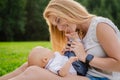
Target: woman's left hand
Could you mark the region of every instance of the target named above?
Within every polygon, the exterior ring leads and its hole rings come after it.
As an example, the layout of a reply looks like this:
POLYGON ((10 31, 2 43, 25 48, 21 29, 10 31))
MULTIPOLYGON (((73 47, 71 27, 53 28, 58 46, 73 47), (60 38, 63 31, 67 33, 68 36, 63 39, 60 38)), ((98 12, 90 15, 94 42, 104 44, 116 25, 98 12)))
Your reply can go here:
POLYGON ((81 61, 85 62, 86 53, 84 48, 83 44, 82 44, 77 32, 72 32, 74 33, 67 34, 65 35, 69 38, 67 39, 72 39, 70 49, 71 52, 72 50, 81 61))
POLYGON ((85 62, 86 53, 84 47, 82 43, 78 41, 72 41, 70 50, 74 52, 79 59, 84 62, 85 62))

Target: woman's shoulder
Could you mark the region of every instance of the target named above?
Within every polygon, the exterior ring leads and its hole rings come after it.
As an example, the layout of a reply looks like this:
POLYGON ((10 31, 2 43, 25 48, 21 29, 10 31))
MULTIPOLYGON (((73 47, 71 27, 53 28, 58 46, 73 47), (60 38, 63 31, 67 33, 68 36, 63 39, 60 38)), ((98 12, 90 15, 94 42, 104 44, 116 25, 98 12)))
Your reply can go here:
POLYGON ((97 22, 95 23, 100 22, 106 22, 111 21, 111 20, 105 17, 99 16, 95 16, 97 17, 93 17, 92 22, 97 22))
POLYGON ((101 23, 103 22, 113 26, 115 26, 111 19, 107 18, 107 17, 98 16, 93 18, 93 22, 98 23, 96 24, 101 23))
MULTIPOLYGON (((98 26, 98 24, 103 24, 104 23, 108 25, 115 30, 115 32, 119 33, 119 31, 116 25, 108 18, 100 16, 95 16, 97 17, 93 17, 90 25, 87 33, 84 39, 92 38, 94 38, 97 42, 96 31, 96 30, 98 26), (86 38, 86 37, 87 37, 88 38, 86 38)), ((101 27, 102 27, 102 26, 101 25, 101 27)))
POLYGON ((117 27, 113 22, 111 19, 104 17, 100 16, 96 16, 98 17, 94 17, 92 20, 92 24, 91 22, 92 26, 94 26, 95 29, 98 25, 99 24, 104 23, 108 25, 113 28, 117 29, 117 27))
MULTIPOLYGON (((95 35, 96 34, 96 30, 98 26, 101 27, 105 25, 107 24, 107 26, 111 27, 116 33, 119 37, 120 36, 120 32, 118 28, 111 19, 105 17, 99 16, 97 18, 96 16, 93 20, 93 25, 92 25, 95 31, 95 35)), ((104 28, 105 27, 103 27, 103 28, 104 28)))

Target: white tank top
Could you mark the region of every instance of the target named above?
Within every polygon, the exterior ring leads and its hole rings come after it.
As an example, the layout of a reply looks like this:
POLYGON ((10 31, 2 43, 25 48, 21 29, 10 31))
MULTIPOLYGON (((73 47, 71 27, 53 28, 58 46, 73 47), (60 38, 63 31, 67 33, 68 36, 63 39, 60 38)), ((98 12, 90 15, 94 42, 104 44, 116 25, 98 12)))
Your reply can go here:
MULTIPOLYGON (((93 17, 87 33, 86 32, 86 36, 83 38, 83 42, 86 52, 88 53, 86 54, 91 54, 98 57, 107 57, 106 53, 105 52, 99 43, 99 42, 96 35, 96 30, 97 24, 103 22, 111 26, 116 33, 119 37, 120 39, 120 33, 118 29, 113 23, 112 21, 106 18, 100 17, 94 17, 94 19, 93 17)), ((113 76, 112 72, 103 71, 99 69, 93 67, 91 68, 90 68, 87 74, 90 75, 98 77, 106 77, 110 79, 111 80, 113 80, 113 76)))

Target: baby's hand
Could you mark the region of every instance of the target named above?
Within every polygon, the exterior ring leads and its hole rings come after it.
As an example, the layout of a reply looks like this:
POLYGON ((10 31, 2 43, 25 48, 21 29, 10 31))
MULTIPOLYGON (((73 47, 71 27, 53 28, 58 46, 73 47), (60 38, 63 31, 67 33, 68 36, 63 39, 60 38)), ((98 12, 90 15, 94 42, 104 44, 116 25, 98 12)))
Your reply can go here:
POLYGON ((70 41, 76 41, 80 40, 80 38, 77 32, 71 32, 73 33, 65 34, 65 35, 69 40, 70 41))
POLYGON ((70 56, 69 61, 72 63, 78 60, 78 57, 71 57, 70 56))

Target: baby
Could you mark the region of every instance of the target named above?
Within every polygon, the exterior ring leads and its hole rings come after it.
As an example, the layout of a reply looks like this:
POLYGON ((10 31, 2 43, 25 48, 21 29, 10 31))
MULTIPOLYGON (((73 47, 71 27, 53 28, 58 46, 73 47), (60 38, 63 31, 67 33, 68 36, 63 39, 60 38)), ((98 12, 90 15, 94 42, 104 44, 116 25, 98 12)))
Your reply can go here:
POLYGON ((37 47, 33 49, 30 54, 28 58, 28 65, 31 66, 35 66, 33 65, 38 66, 39 66, 39 67, 47 69, 52 72, 59 75, 59 76, 63 76, 62 77, 67 75, 69 73, 73 74, 77 74, 77 73, 73 66, 72 67, 72 63, 78 60, 78 58, 76 57, 72 57, 68 58, 67 56, 62 55, 58 52, 53 52, 50 50, 46 48, 41 47, 37 47))

